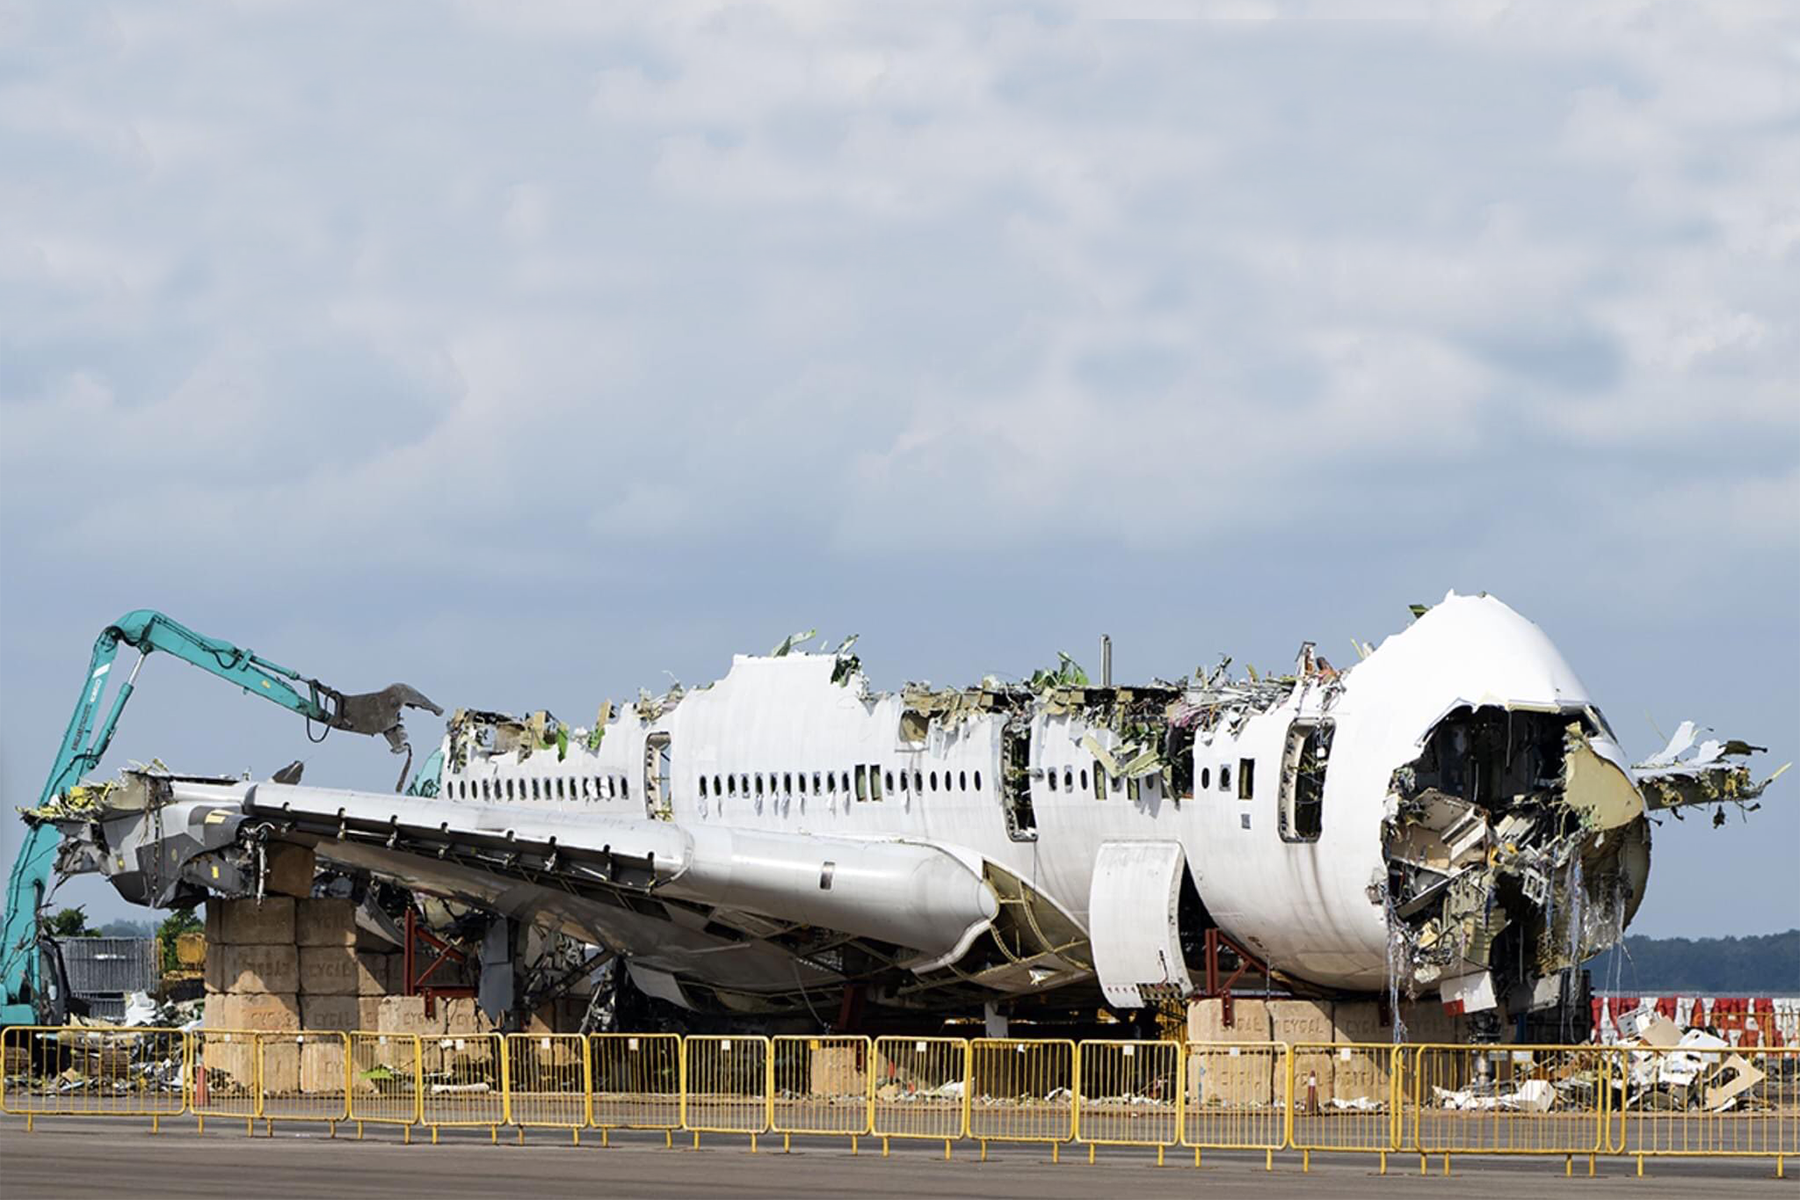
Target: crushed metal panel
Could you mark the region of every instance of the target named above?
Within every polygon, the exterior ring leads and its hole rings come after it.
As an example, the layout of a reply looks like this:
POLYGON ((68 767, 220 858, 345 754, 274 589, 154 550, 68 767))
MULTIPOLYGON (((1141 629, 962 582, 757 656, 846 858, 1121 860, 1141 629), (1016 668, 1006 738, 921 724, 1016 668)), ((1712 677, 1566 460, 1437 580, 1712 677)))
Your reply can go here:
POLYGON ((1090 935, 1096 972, 1108 1002, 1122 1008, 1142 1008, 1153 996, 1188 995, 1194 990, 1181 950, 1178 910, 1186 859, 1179 841, 1129 842, 1102 842, 1096 855, 1089 902, 1090 935))
POLYGON ((1631 778, 1621 766, 1599 754, 1579 723, 1571 723, 1566 730, 1562 784, 1564 803, 1581 815, 1590 828, 1611 829, 1626 825, 1644 812, 1644 798, 1631 778))

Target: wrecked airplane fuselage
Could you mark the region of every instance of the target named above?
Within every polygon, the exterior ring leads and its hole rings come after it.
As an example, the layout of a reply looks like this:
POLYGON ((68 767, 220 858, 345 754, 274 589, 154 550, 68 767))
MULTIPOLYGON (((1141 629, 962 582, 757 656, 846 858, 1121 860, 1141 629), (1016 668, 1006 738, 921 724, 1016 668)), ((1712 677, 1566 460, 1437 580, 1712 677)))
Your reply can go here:
POLYGON ((739 656, 717 684, 602 708, 592 728, 464 710, 453 716, 423 794, 404 797, 285 784, 158 778, 138 814, 53 806, 71 869, 98 869, 151 900, 141 859, 169 886, 254 890, 260 857, 245 848, 274 840, 306 844, 328 870, 391 882, 526 923, 553 926, 619 954, 642 990, 683 1006, 747 1014, 811 1014, 849 987, 877 1006, 947 1012, 1027 996, 1129 1008, 1197 991, 1206 930, 1217 927, 1293 984, 1320 991, 1432 993, 1467 1013, 1554 1003, 1563 971, 1616 941, 1644 896, 1649 866, 1649 808, 1753 799, 1742 743, 1695 743, 1691 726, 1643 768, 1630 768, 1588 693, 1543 632, 1494 598, 1452 596, 1343 672, 1305 648, 1291 676, 1226 679, 1223 669, 1174 683, 1096 688, 1068 661, 1021 684, 874 692, 845 644, 834 653, 739 656))

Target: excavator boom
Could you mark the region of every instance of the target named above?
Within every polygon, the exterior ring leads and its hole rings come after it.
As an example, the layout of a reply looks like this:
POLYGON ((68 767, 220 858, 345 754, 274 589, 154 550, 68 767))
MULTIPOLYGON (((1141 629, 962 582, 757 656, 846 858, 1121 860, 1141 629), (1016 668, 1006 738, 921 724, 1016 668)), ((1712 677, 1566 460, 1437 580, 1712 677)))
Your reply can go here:
MULTIPOLYGON (((385 737, 394 753, 406 755, 409 767, 412 753, 400 718, 403 707, 416 707, 441 715, 442 709, 412 687, 398 683, 374 693, 346 695, 243 648, 197 633, 156 610, 139 609, 108 625, 97 638, 80 694, 37 804, 41 807, 99 767, 144 661, 153 652, 169 653, 248 692, 270 700, 325 728, 385 737), (121 644, 136 649, 140 656, 103 711, 101 702, 121 644)), ((45 971, 39 933, 39 913, 49 889, 59 841, 57 829, 47 822, 32 822, 11 871, 0 938, 0 1027, 59 1017, 60 992, 45 987, 45 971)))

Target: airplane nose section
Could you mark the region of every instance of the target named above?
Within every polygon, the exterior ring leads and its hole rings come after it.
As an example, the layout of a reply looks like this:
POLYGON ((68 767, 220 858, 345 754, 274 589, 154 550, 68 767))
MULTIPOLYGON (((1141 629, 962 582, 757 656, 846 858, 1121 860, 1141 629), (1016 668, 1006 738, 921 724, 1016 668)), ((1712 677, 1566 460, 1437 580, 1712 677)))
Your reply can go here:
MULTIPOLYGON (((1358 667, 1420 716, 1408 752, 1390 776, 1381 833, 1387 876, 1380 890, 1399 973, 1408 989, 1434 988, 1469 1011, 1504 1004, 1520 1010, 1557 999, 1561 973, 1616 941, 1639 904, 1647 881, 1649 836, 1644 799, 1621 752, 1573 671, 1539 628, 1491 597, 1451 597, 1358 667)), ((1367 687, 1372 679, 1358 675, 1351 687, 1367 687)))

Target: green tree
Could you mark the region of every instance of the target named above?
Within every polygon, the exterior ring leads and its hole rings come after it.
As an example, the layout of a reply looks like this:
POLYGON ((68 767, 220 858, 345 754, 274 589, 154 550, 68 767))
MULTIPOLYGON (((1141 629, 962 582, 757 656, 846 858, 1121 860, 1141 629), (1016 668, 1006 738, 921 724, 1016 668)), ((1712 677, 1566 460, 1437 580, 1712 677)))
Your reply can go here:
POLYGON ((42 919, 42 929, 50 936, 58 938, 93 937, 100 935, 88 923, 84 908, 78 906, 71 908, 64 908, 49 916, 42 919))
POLYGON ((160 923, 156 932, 161 969, 166 974, 180 970, 180 964, 176 947, 176 939, 183 934, 203 932, 204 926, 200 919, 196 916, 192 907, 174 909, 169 916, 160 923))

